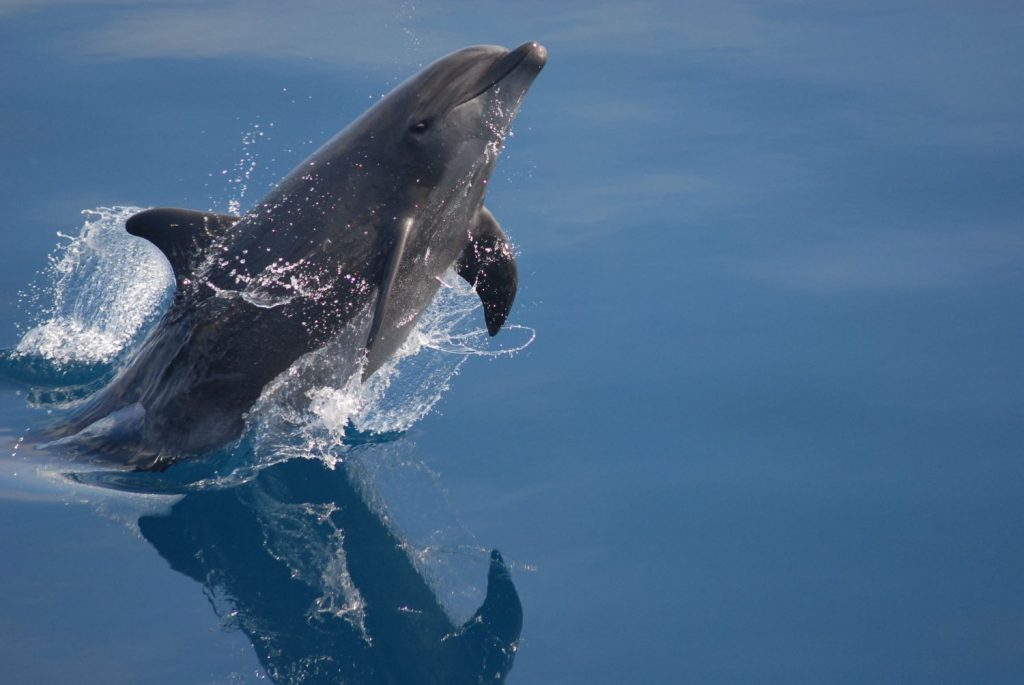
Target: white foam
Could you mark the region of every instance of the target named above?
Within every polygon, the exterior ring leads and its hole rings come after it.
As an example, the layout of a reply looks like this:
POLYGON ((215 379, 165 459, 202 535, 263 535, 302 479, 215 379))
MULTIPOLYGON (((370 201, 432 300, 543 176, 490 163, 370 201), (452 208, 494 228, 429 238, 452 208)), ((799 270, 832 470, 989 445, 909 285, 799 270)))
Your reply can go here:
POLYGON ((23 306, 31 307, 34 326, 25 333, 15 349, 16 356, 41 358, 60 365, 75 363, 109 363, 117 358, 155 318, 166 304, 173 285, 173 275, 168 264, 157 248, 146 241, 129 235, 124 228, 126 219, 142 209, 137 207, 100 207, 81 212, 87 217, 77 236, 60 235, 65 241, 50 254, 48 267, 40 274, 40 281, 23 294, 23 306))

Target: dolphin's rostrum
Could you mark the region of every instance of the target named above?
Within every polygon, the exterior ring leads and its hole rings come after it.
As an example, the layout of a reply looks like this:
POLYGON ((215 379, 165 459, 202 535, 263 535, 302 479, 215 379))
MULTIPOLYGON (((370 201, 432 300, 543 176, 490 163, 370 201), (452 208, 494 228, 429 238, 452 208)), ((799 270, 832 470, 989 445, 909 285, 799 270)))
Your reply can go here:
POLYGON ((469 47, 444 57, 401 84, 294 169, 267 197, 242 217, 181 209, 153 208, 128 218, 127 231, 155 243, 173 267, 177 290, 172 306, 120 375, 65 424, 53 431, 55 437, 85 441, 90 447, 109 448, 110 425, 117 424, 118 452, 126 463, 142 468, 159 468, 238 438, 246 415, 266 384, 301 357, 348 331, 353 347, 365 350, 364 379, 375 372, 401 345, 438 289, 441 275, 451 266, 474 287, 482 302, 488 330, 492 336, 504 325, 517 290, 517 271, 509 242, 494 216, 482 205, 488 179, 524 94, 547 60, 545 48, 529 42, 512 51, 493 46, 469 47))

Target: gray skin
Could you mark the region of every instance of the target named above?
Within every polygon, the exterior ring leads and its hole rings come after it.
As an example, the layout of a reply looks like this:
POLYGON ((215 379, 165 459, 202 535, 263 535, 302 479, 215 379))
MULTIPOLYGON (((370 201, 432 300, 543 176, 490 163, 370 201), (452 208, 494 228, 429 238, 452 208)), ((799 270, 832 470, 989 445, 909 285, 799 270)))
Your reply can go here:
POLYGON ((128 219, 127 232, 149 239, 163 251, 175 272, 177 291, 171 308, 120 375, 52 435, 116 455, 127 464, 146 469, 163 468, 183 457, 207 451, 239 437, 245 416, 267 384, 305 354, 343 338, 365 355, 364 380, 398 349, 438 290, 442 274, 452 265, 480 294, 490 335, 496 334, 507 317, 517 286, 515 263, 501 228, 482 202, 502 142, 527 90, 546 62, 546 49, 530 42, 512 51, 493 46, 470 47, 444 57, 404 82, 295 168, 260 204, 241 217, 175 209, 150 209, 128 219))

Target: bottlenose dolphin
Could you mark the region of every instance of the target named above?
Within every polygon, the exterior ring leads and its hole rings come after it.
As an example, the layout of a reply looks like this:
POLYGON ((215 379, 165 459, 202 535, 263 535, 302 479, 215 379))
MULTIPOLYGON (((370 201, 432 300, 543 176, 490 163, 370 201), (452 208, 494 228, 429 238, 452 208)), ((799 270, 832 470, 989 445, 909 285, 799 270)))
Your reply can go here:
POLYGON ((158 208, 140 212, 126 221, 127 232, 149 240, 163 252, 173 269, 177 288, 173 304, 118 377, 52 434, 103 450, 116 443, 116 452, 124 463, 144 469, 162 468, 182 458, 225 444, 241 435, 245 415, 268 383, 302 356, 346 334, 352 346, 365 351, 364 379, 374 372, 398 349, 438 290, 441 275, 452 265, 480 296, 489 333, 495 335, 508 317, 517 288, 517 271, 507 236, 482 202, 495 161, 525 93, 548 59, 545 48, 537 43, 527 43, 511 51, 495 46, 468 47, 442 58, 406 80, 294 169, 256 206, 242 217, 183 209, 158 208))

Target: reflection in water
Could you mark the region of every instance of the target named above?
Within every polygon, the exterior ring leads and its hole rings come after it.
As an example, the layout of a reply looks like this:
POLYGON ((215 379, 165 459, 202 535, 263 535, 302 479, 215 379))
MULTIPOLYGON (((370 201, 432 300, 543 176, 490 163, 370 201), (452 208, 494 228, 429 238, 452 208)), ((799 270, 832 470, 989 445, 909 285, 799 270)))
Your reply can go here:
POLYGON ((267 674, 276 683, 500 683, 511 668, 522 624, 522 608, 508 570, 497 550, 492 553, 486 598, 473 617, 460 627, 454 624, 381 515, 371 510, 343 466, 332 470, 318 460, 296 459, 265 469, 253 481, 228 489, 194 491, 176 503, 167 515, 143 516, 138 522, 143 535, 176 570, 202 583, 222 618, 248 635, 267 674))

